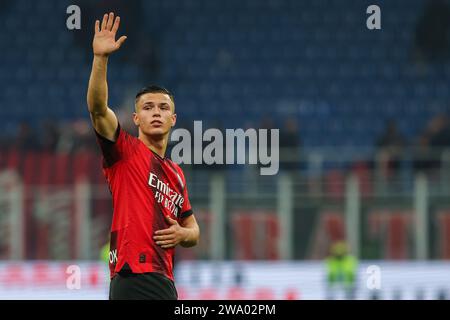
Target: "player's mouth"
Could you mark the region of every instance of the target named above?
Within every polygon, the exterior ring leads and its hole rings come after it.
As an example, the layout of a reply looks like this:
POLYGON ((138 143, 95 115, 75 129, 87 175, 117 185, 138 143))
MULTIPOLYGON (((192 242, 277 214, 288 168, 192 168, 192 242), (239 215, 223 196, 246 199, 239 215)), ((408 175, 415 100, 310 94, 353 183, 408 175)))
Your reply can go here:
POLYGON ((157 126, 158 127, 163 125, 163 122, 159 120, 154 120, 149 123, 153 126, 157 126))

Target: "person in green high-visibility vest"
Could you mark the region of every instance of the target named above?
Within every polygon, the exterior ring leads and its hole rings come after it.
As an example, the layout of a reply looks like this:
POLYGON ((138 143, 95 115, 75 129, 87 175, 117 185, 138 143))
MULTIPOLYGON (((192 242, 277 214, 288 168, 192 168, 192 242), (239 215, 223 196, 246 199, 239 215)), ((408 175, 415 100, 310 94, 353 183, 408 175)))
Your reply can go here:
POLYGON ((104 284, 105 282, 105 299, 109 299, 109 286, 110 282, 109 265, 109 261, 110 243, 108 238, 108 242, 101 247, 99 255, 99 261, 106 264, 105 273, 104 284))
POLYGON ((349 253, 347 244, 343 241, 339 241, 332 244, 330 254, 326 259, 327 285, 327 299, 336 299, 339 293, 343 294, 344 299, 354 299, 356 286, 356 278, 358 263, 357 259, 349 253))
POLYGON ((109 241, 101 248, 100 255, 100 260, 106 262, 108 265, 109 263, 109 253, 110 245, 109 241))

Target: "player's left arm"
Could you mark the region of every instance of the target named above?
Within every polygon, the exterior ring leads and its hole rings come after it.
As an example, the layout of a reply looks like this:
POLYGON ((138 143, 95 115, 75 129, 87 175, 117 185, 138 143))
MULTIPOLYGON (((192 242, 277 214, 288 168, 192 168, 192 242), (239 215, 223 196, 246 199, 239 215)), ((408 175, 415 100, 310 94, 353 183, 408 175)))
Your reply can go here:
POLYGON ((191 247, 197 245, 199 241, 200 232, 199 227, 196 220, 194 215, 192 214, 187 217, 181 220, 181 226, 186 229, 186 236, 184 241, 180 242, 180 245, 184 247, 191 247))
POLYGON ((154 239, 158 245, 165 249, 174 247, 179 244, 183 247, 191 247, 197 245, 199 241, 200 233, 199 227, 193 214, 192 214, 185 218, 183 218, 178 224, 178 221, 166 216, 166 220, 170 225, 170 227, 166 229, 156 231, 155 234, 154 239))

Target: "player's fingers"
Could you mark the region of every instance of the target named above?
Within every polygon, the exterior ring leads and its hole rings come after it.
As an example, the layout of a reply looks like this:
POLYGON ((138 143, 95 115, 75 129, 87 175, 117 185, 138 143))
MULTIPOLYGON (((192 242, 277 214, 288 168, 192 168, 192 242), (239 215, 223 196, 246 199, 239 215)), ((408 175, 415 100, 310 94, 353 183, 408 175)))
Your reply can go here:
POLYGON ((166 235, 171 234, 175 231, 169 228, 167 229, 157 230, 155 233, 155 235, 166 235))
POLYGON ((154 236, 154 239, 157 240, 166 240, 173 239, 175 238, 175 234, 174 233, 170 233, 172 234, 162 235, 154 236))
POLYGON ((173 244, 173 240, 167 240, 163 241, 157 241, 156 244, 161 246, 173 244))
POLYGON ((163 240, 171 240, 175 238, 175 235, 173 234, 169 234, 171 235, 166 235, 154 236, 153 238, 158 241, 163 240))
POLYGON ((95 28, 95 33, 97 33, 101 30, 99 28, 100 26, 100 21, 98 20, 95 21, 95 25, 94 30, 95 28))
POLYGON ((108 16, 108 14, 104 14, 101 26, 101 31, 105 30, 106 28, 108 16))
POLYGON ((119 27, 120 23, 120 18, 118 15, 115 19, 112 29, 112 32, 115 33, 116 33, 119 27))
POLYGON ((126 36, 121 36, 123 37, 120 37, 117 41, 118 48, 120 48, 127 38, 126 36))
POLYGON ((175 244, 169 244, 167 245, 162 245, 161 248, 166 249, 171 248, 175 246, 175 244))
POLYGON ((114 19, 114 14, 115 13, 111 12, 109 14, 107 25, 107 30, 110 31, 111 31, 113 25, 114 19))

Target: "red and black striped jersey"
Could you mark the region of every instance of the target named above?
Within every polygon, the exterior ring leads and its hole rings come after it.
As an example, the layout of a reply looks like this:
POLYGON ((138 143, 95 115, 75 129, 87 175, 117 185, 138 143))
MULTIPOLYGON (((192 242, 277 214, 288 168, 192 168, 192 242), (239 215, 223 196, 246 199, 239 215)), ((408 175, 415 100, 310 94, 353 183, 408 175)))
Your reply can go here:
POLYGON ((173 280, 173 274, 174 248, 164 249, 157 245, 153 237, 155 231, 170 227, 164 216, 167 215, 179 221, 192 214, 185 177, 181 168, 167 157, 163 158, 149 149, 142 141, 123 130, 119 124, 117 135, 117 140, 113 142, 106 139, 96 132, 97 140, 101 148, 103 156, 103 171, 111 191, 113 203, 113 216, 111 229, 110 250, 110 261, 109 265, 111 278, 127 264, 133 273, 158 272, 173 280))

